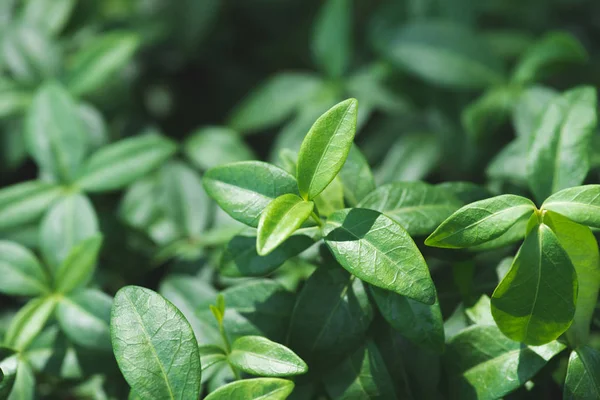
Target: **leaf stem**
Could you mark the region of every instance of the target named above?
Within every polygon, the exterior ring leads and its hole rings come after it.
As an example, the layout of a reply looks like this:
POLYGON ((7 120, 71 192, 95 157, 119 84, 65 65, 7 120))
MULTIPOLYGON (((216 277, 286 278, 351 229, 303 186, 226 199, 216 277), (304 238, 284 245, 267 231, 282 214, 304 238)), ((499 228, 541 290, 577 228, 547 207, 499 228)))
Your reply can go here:
POLYGON ((312 213, 311 211, 311 216, 315 221, 319 227, 322 227, 323 225, 323 223, 319 216, 313 211, 312 213))

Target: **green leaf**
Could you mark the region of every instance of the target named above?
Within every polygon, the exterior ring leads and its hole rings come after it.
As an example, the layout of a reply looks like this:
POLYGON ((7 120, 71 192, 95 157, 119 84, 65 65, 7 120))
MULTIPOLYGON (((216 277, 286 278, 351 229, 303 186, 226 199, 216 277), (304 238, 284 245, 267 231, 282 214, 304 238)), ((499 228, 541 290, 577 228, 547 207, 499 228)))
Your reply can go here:
POLYGON ((460 207, 462 203, 445 189, 420 182, 396 182, 379 187, 368 195, 359 203, 358 207, 376 210, 386 215, 404 227, 411 236, 427 235, 434 231, 441 223, 460 207))
POLYGON ((547 225, 541 224, 530 231, 518 252, 508 273, 495 290, 491 299, 493 317, 501 331, 511 339, 533 345, 541 345, 556 339, 569 328, 573 320, 578 287, 576 272, 568 255, 561 245, 557 237, 547 225))
POLYGON ((348 156, 344 165, 340 171, 338 176, 342 183, 344 191, 344 195, 347 201, 350 206, 355 206, 368 194, 376 188, 374 177, 372 172, 366 159, 357 146, 353 145, 349 151, 348 156))
POLYGON ((56 315, 58 321, 64 334, 76 344, 87 348, 105 350, 111 350, 110 327, 110 318, 112 302, 112 298, 100 291, 93 289, 86 289, 63 297, 59 300, 56 315))
POLYGON ((503 69, 501 63, 490 50, 488 45, 478 37, 476 33, 455 24, 444 22, 427 21, 405 24, 397 32, 391 32, 387 38, 378 44, 380 50, 389 60, 410 72, 431 83, 452 88, 470 88, 474 89, 483 88, 503 82, 503 69))
POLYGON ((474 325, 464 330, 448 342, 446 357, 447 365, 447 371, 450 377, 451 390, 454 398, 465 399, 492 400, 501 398, 523 385, 536 374, 553 357, 566 347, 561 343, 554 341, 542 346, 526 346, 518 342, 513 341, 504 336, 497 327, 474 325))
POLYGON ((289 259, 297 255, 311 246, 315 242, 306 235, 293 235, 285 241, 269 254, 265 256, 260 256, 257 251, 256 237, 252 237, 235 235, 228 244, 223 254, 220 265, 220 271, 222 275, 230 277, 257 277, 267 275, 275 270, 289 259))
POLYGON ((57 83, 50 82, 43 85, 36 93, 25 121, 25 135, 28 152, 35 160, 41 170, 64 182, 70 182, 76 175, 84 159, 88 142, 74 99, 57 83))
POLYGON ((110 191, 120 189, 138 180, 161 165, 174 154, 177 148, 176 144, 169 139, 155 134, 146 134, 125 139, 110 145, 103 147, 91 156, 85 164, 76 183, 83 191, 98 192, 110 191))
POLYGON ((61 195, 61 188, 53 184, 37 181, 29 181, 6 187, 0 190, 0 231, 2 231, 21 226, 37 221, 57 198, 61 195))
POLYGON ((292 235, 310 216, 313 211, 314 205, 313 201, 305 201, 299 197, 293 194, 284 194, 275 199, 266 207, 259 220, 256 245, 257 253, 262 256, 266 256, 292 235))
POLYGON ((204 170, 225 164, 241 161, 251 160, 256 158, 252 150, 243 140, 238 133, 231 129, 223 127, 213 126, 202 128, 190 134, 186 139, 183 145, 183 151, 188 159, 198 168, 204 170))
POLYGON ((45 216, 41 223, 40 232, 40 245, 42 254, 45 260, 52 270, 56 270, 67 258, 74 247, 84 240, 96 235, 99 231, 97 217, 93 207, 87 197, 79 194, 72 194, 55 203, 45 216))
POLYGON ((2 370, 4 376, 2 380, 0 380, 0 398, 7 399, 14 385, 15 380, 18 367, 18 357, 14 350, 4 347, 0 347, 0 370, 2 370))
MULTIPOLYGON (((532 86, 522 91, 520 96, 513 108, 513 124, 518 137, 526 137, 529 142, 539 125, 540 119, 546 110, 549 103, 559 97, 558 92, 550 88, 542 86, 532 86)), ((527 150, 529 146, 527 145, 524 150, 527 150)))
POLYGON ((426 262, 409 234, 398 224, 388 217, 376 211, 358 208, 341 210, 331 215, 327 222, 324 230, 325 242, 337 260, 344 268, 364 281, 376 286, 408 297, 427 304, 433 304, 435 300, 435 288, 431 280, 426 262))
POLYGON ((582 63, 586 61, 588 57, 585 49, 579 41, 572 35, 566 32, 552 32, 547 34, 541 39, 532 45, 521 58, 515 68, 511 80, 519 84, 527 84, 544 78, 559 67, 572 63, 582 63))
POLYGON ((552 194, 560 190, 581 184, 584 180, 590 167, 590 153, 591 139, 597 124, 597 102, 596 89, 592 87, 580 87, 568 91, 549 104, 533 137, 528 157, 528 173, 529 185, 535 196, 540 202, 552 194))
POLYGON ((192 169, 182 162, 171 162, 164 167, 161 171, 161 183, 163 203, 163 209, 165 213, 176 225, 178 229, 188 237, 199 238, 202 234, 208 225, 210 213, 209 205, 210 207, 209 199, 205 192, 199 175, 192 169))
POLYGON ((404 336, 416 344, 433 351, 441 354, 444 350, 444 330, 442 316, 439 304, 437 300, 433 305, 427 305, 422 303, 386 290, 371 286, 370 289, 376 304, 381 314, 390 325, 404 336))
POLYGON ((126 286, 118 291, 115 297, 111 315, 111 334, 113 350, 119 367, 129 385, 141 397, 147 399, 195 399, 200 396, 201 370, 198 345, 190 324, 176 307, 158 294, 148 289, 135 286, 126 286))
POLYGON ((226 366, 227 362, 227 356, 224 350, 218 346, 212 345, 207 345, 201 346, 199 348, 202 370, 202 383, 206 382, 221 368, 226 366))
POLYGON ((29 345, 42 330, 53 313, 56 305, 56 299, 53 297, 45 297, 43 298, 36 298, 29 301, 13 318, 5 336, 5 344, 12 348, 21 351, 27 348, 29 345))
POLYGON ((600 229, 600 185, 583 185, 585 186, 574 187, 562 190, 547 198, 542 205, 542 209, 553 211, 562 215, 577 223, 600 229))
POLYGON ((461 115, 462 124, 468 133, 472 138, 479 139, 486 136, 490 136, 496 130, 506 121, 514 104, 521 91, 508 86, 499 86, 490 89, 480 97, 465 108, 461 115))
POLYGON ((223 400, 236 398, 247 400, 284 400, 292 393, 294 386, 294 382, 287 380, 276 378, 256 378, 254 379, 246 379, 233 382, 221 387, 207 396, 204 400, 223 400))
POLYGON ((55 292, 60 293, 69 293, 78 288, 85 286, 93 276, 102 242, 102 237, 99 233, 93 236, 80 242, 71 249, 63 263, 59 265, 54 275, 55 292))
POLYGON ((596 307, 600 285, 600 257, 597 240, 589 228, 578 224, 559 214, 549 211, 544 214, 543 220, 553 231, 561 245, 567 253, 575 269, 578 282, 578 287, 575 316, 572 324, 566 335, 570 345, 574 347, 588 342, 591 321, 596 307))
POLYGON ((587 399, 600 398, 600 352, 588 346, 584 346, 578 348, 571 353, 564 387, 563 399, 568 400, 582 400, 587 399))
POLYGON ((4 118, 21 115, 25 111, 31 102, 32 98, 32 95, 29 90, 8 79, 0 79, 0 118, 4 118))
POLYGON ((0 281, 0 292, 10 295, 17 296, 33 296, 47 294, 51 286, 49 276, 47 272, 37 259, 35 255, 26 248, 16 243, 5 241, 0 241, 0 275, 2 278, 0 281))
POLYGON ((23 19, 33 26, 44 28, 45 31, 51 34, 56 34, 60 32, 67 23, 70 16, 76 4, 76 0, 28 0, 25 4, 22 14, 23 19))
POLYGON ((10 396, 8 396, 7 400, 35 400, 36 382, 34 372, 29 364, 23 360, 19 360, 17 367, 16 375, 10 396))
POLYGON ((203 175, 203 181, 206 191, 219 205, 225 211, 233 218, 249 226, 257 227, 260 215, 272 200, 284 194, 291 193, 297 193, 297 183, 293 176, 281 169, 267 163, 255 161, 228 164, 210 169, 203 175))
POLYGON ((517 137, 498 152, 488 165, 486 169, 487 176, 492 179, 514 183, 522 187, 527 187, 528 178, 527 175, 527 165, 528 143, 529 139, 526 137, 517 137))
POLYGON ((349 66, 351 61, 352 54, 352 11, 353 9, 351 0, 327 0, 321 8, 315 22, 312 43, 312 51, 316 64, 332 78, 339 78, 345 73, 349 66))
POLYGON ((394 388, 393 381, 387 369, 384 361, 378 349, 372 341, 368 341, 367 344, 360 347, 339 365, 331 370, 325 375, 324 380, 326 390, 332 400, 371 399, 397 399, 394 388))
POLYGON ((287 345, 296 351, 300 357, 308 363, 311 372, 323 371, 340 361, 354 349, 364 340, 365 334, 373 318, 373 310, 363 283, 336 265, 318 267, 302 287, 293 311, 289 327, 287 345))
POLYGON ((245 336, 237 339, 233 344, 231 352, 228 356, 228 359, 234 366, 242 371, 253 375, 271 377, 280 377, 297 375, 306 373, 308 370, 306 363, 291 350, 284 346, 260 336, 245 336))
POLYGON ((344 199, 344 187, 338 174, 334 179, 318 196, 313 199, 314 203, 319 215, 323 217, 327 217, 335 211, 345 208, 344 199))
POLYGON ((510 230, 517 223, 533 214, 535 206, 530 200, 520 196, 512 195, 501 195, 469 204, 458 210, 447 219, 425 240, 425 244, 429 246, 447 248, 462 248, 476 246, 490 241, 499 237, 510 230))
POLYGON ((321 88, 323 83, 319 77, 311 74, 299 73, 282 73, 272 77, 247 96, 235 109, 230 118, 229 126, 239 132, 254 132, 280 124, 289 117, 296 110, 315 95, 321 88))
POLYGON ((298 157, 297 173, 298 185, 301 196, 307 200, 313 199, 328 186, 342 168, 350 150, 356 129, 358 102, 354 99, 349 99, 334 106, 317 119, 303 141, 298 157))
POLYGON ((73 56, 67 70, 66 76, 67 86, 72 93, 79 96, 90 94, 107 84, 120 70, 129 63, 139 45, 139 37, 135 34, 130 32, 113 30, 108 33, 96 36, 73 56))

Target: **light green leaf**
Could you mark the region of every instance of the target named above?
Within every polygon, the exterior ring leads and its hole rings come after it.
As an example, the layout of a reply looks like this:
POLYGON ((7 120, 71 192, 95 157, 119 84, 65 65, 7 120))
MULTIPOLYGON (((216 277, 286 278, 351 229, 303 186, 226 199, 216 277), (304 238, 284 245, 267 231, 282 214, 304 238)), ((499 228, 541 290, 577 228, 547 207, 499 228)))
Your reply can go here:
POLYGON ((503 335, 497 327, 488 325, 484 326, 474 325, 464 330, 448 342, 446 355, 447 371, 450 377, 450 384, 452 395, 456 398, 468 400, 494 400, 503 397, 523 385, 537 374, 540 369, 553 357, 566 347, 555 340, 543 346, 526 346, 518 342, 513 341, 503 335))
POLYGON ((567 253, 575 269, 578 282, 577 306, 573 323, 567 333, 567 339, 572 347, 587 343, 591 322, 597 302, 600 288, 600 258, 597 240, 589 228, 578 224, 559 214, 549 211, 544 214, 543 220, 553 231, 561 245, 567 253))
POLYGON ((294 235, 285 241, 269 254, 266 256, 260 256, 257 252, 256 238, 247 236, 235 235, 228 244, 223 254, 220 265, 220 271, 222 275, 232 277, 255 277, 268 275, 289 259, 297 255, 311 246, 315 242, 306 235, 294 235))
POLYGON ((19 115, 24 112, 31 102, 32 98, 32 93, 27 89, 8 79, 4 79, 0 78, 0 118, 5 118, 19 115))
POLYGON ((354 99, 349 99, 334 106, 317 119, 303 141, 298 157, 297 173, 298 185, 301 196, 307 200, 313 199, 329 185, 344 165, 352 144, 356 129, 358 102, 354 99))
POLYGON ((324 230, 325 242, 338 262, 348 271, 368 283, 427 304, 434 304, 436 295, 426 262, 409 234, 398 224, 388 217, 376 211, 357 208, 341 210, 331 215, 327 222, 324 230))
POLYGON ((444 331, 442 315, 439 304, 437 300, 433 305, 427 305, 400 295, 396 293, 371 286, 370 289, 379 310, 387 322, 404 336, 416 344, 437 353, 442 353, 444 350, 444 331))
POLYGON ((376 210, 386 215, 404 227, 409 234, 413 236, 426 235, 432 232, 447 218, 460 207, 462 203, 445 189, 420 182, 397 182, 381 186, 369 194, 359 203, 358 207, 376 210))
POLYGON ((257 253, 262 256, 266 256, 292 235, 310 216, 313 211, 314 205, 313 201, 305 201, 299 197, 293 194, 284 194, 275 199, 266 207, 259 220, 256 245, 257 253))
POLYGON ((197 342, 190 324, 176 307, 158 294, 148 289, 135 286, 127 286, 118 291, 115 297, 111 315, 111 334, 113 350, 121 372, 133 390, 144 399, 195 399, 200 397, 201 372, 200 359, 197 342))
POLYGON ((56 185, 39 181, 29 181, 6 187, 0 190, 0 231, 2 231, 21 226, 38 220, 50 206, 61 194, 61 188, 56 185))
POLYGON ((108 33, 96 36, 73 56, 67 70, 66 76, 67 86, 72 93, 79 96, 90 94, 99 89, 104 85, 108 84, 110 79, 125 66, 129 63, 139 45, 139 37, 135 34, 130 32, 113 30, 108 33))
POLYGON ((70 182, 75 176, 84 159, 88 144, 88 139, 83 129, 83 125, 78 112, 76 103, 63 87, 56 83, 50 82, 43 85, 36 93, 25 121, 25 135, 28 152, 35 160, 41 170, 64 182, 70 182))
POLYGON ((5 344, 10 347, 20 351, 26 349, 29 345, 42 330, 53 313, 56 305, 56 299, 53 297, 41 297, 30 300, 13 318, 5 336, 5 344))
POLYGON ((228 356, 228 360, 237 368, 244 372, 257 376, 274 377, 280 377, 297 375, 306 373, 308 370, 306 363, 291 350, 289 348, 260 336, 245 336, 237 339, 233 344, 231 352, 228 356))
POLYGON ((347 201, 350 206, 355 206, 368 194, 373 191, 376 187, 373 174, 366 159, 359 149, 356 145, 352 145, 345 163, 338 175, 343 185, 344 195, 347 201))
POLYGON ((510 230, 512 226, 529 217, 535 209, 535 205, 528 199, 514 195, 501 195, 495 197, 475 202, 467 205, 458 210, 447 219, 425 240, 425 244, 429 246, 447 248, 463 248, 476 246, 490 241, 499 237, 510 230))
POLYGON ((10 394, 6 400, 35 400, 36 382, 34 372, 29 364, 23 360, 19 360, 16 373, 15 381, 10 394))
POLYGON ((477 34, 458 25, 446 22, 426 21, 402 25, 399 30, 390 34, 387 39, 378 44, 382 53, 395 64, 431 83, 454 88, 483 88, 503 82, 503 69, 501 63, 490 50, 488 45, 479 38, 477 34))
POLYGON ((576 272, 568 255, 561 245, 557 237, 547 225, 541 224, 530 231, 518 252, 508 273, 495 290, 491 299, 493 317, 501 331, 511 339, 533 345, 541 345, 556 339, 569 328, 573 320, 578 288, 576 272))
POLYGON ((579 41, 572 35, 566 32, 550 32, 531 46, 521 58, 515 68, 511 80, 519 84, 527 84, 547 77, 550 73, 566 64, 575 63, 582 63, 586 61, 588 57, 585 49, 579 41))
MULTIPOLYGON (((313 199, 314 203, 319 215, 323 217, 327 217, 335 211, 345 208, 344 199, 344 187, 339 175, 334 178, 334 179, 318 196, 313 199)), ((360 179, 356 177, 355 179, 360 179)))
POLYGON ((340 361, 353 350, 364 341, 365 334, 373 318, 373 310, 363 283, 336 265, 318 267, 303 286, 295 305, 289 326, 287 345, 296 351, 300 357, 308 363, 311 372, 326 371, 340 361))
POLYGON ((198 238, 202 235, 209 223, 210 211, 210 201, 204 190, 200 177, 194 170, 182 162, 171 162, 160 171, 161 175, 161 184, 163 204, 163 211, 176 225, 179 230, 188 237, 198 238))
POLYGON ((325 375, 324 380, 326 390, 332 400, 373 399, 386 399, 393 400, 397 398, 395 393, 393 381, 387 369, 384 361, 378 349, 372 341, 368 341, 366 345, 361 346, 339 365, 331 370, 325 375))
POLYGON ((103 239, 101 234, 97 234, 89 238, 82 240, 71 249, 63 263, 59 265, 54 275, 54 284, 56 293, 69 293, 78 288, 85 286, 93 276, 103 239))
POLYGON ((294 382, 287 380, 276 378, 256 378, 254 379, 246 379, 233 382, 221 387, 207 396, 204 400, 225 400, 230 399, 259 400, 284 400, 292 393, 294 386, 294 382))
POLYGON ((233 218, 247 225, 257 227, 260 215, 272 200, 284 194, 291 193, 298 193, 297 184, 294 177, 278 167, 263 162, 253 161, 248 161, 229 164, 212 168, 204 174, 203 181, 206 191, 219 205, 225 211, 233 218))
POLYGON ((3 373, 3 378, 0 382, 0 398, 7 399, 14 385, 15 380, 18 367, 18 356, 15 351, 6 347, 0 347, 0 369, 3 373))
MULTIPOLYGON (((480 325, 495 325, 495 322, 491 313, 491 301, 489 297, 484 293, 475 304, 469 308, 465 309, 465 314, 473 324, 480 325)), ((507 258, 508 263, 510 268, 511 259, 507 258)), ((504 276, 499 279, 501 280, 504 276)), ((502 264, 498 266, 499 268, 502 264)))
POLYGON ((7 241, 0 241, 0 275, 2 278, 0 281, 0 292, 10 295, 17 296, 33 296, 45 294, 49 292, 51 286, 48 273, 40 263, 34 254, 24 247, 16 243, 7 241))
POLYGON ((110 145, 103 147, 91 156, 84 166, 76 184, 85 191, 96 192, 110 191, 120 189, 138 180, 153 170, 157 169, 161 164, 174 154, 177 148, 176 144, 164 136, 153 134, 146 134, 125 139, 110 145))
POLYGON ((221 368, 228 368, 227 363, 227 355, 223 349, 214 345, 199 346, 202 370, 202 382, 203 384, 210 380, 221 368))
POLYGON ((76 4, 76 0, 27 0, 22 13, 22 18, 33 26, 44 28, 45 31, 51 34, 57 34, 64 28, 76 4))
POLYGON ((597 350, 587 346, 583 346, 578 348, 571 353, 564 387, 563 400, 583 400, 587 399, 600 398, 600 354, 597 350))
POLYGON ((261 85, 244 99, 235 109, 230 119, 229 125, 235 130, 244 133, 250 133, 274 126, 279 124, 291 116, 294 111, 315 95, 321 88, 323 84, 319 77, 311 74, 301 73, 283 73, 276 75, 261 85))
POLYGON ((93 289, 86 289, 64 297, 59 300, 56 312, 56 316, 62 330, 68 338, 75 343, 86 348, 105 350, 111 350, 110 327, 110 319, 112 302, 112 298, 100 291, 93 289))
POLYGON ((312 43, 312 51, 316 64, 332 78, 340 78, 347 70, 351 61, 352 54, 352 0, 327 0, 321 8, 315 22, 312 43))
POLYGON ((488 165, 486 169, 487 176, 492 179, 514 183, 522 187, 527 187, 527 158, 529 143, 528 137, 517 137, 498 152, 488 165))
POLYGON ((160 187, 155 176, 149 176, 139 180, 131 185, 127 190, 124 195, 119 208, 119 216, 121 220, 133 227, 142 230, 150 229, 153 223, 156 223, 158 219, 162 217, 162 212, 158 199, 160 196, 160 187))
POLYGON ((559 191, 546 199, 542 205, 542 209, 553 211, 562 215, 577 223, 600 229, 600 185, 584 185, 570 188, 559 191))
POLYGON ((77 108, 81 121, 88 136, 88 151, 94 151, 108 144, 110 138, 106 121, 101 111, 91 104, 89 103, 79 103, 77 108))
POLYGON ((204 170, 221 165, 241 161, 251 160, 256 158, 252 150, 243 140, 238 133, 231 129, 225 127, 211 126, 202 128, 189 135, 186 139, 183 145, 183 151, 189 160, 198 168, 204 170))
POLYGON ((591 139, 597 124, 597 102, 596 89, 592 87, 580 87, 568 91, 549 104, 533 137, 528 157, 528 175, 529 185, 535 196, 540 202, 552 194, 560 190, 581 184, 584 180, 590 167, 590 154, 591 139))
POLYGON ((54 204, 42 220, 40 231, 40 245, 42 254, 44 258, 51 270, 56 270, 67 258, 73 248, 82 241, 91 237, 99 232, 97 217, 93 207, 87 197, 79 194, 71 194, 54 204))
MULTIPOLYGON (((546 110, 549 103, 559 97, 559 93, 553 89, 543 86, 536 85, 523 90, 519 98, 513 108, 513 123, 517 136, 527 138, 526 144, 532 138, 539 125, 540 119, 546 110)), ((528 149, 528 144, 525 149, 528 149)))

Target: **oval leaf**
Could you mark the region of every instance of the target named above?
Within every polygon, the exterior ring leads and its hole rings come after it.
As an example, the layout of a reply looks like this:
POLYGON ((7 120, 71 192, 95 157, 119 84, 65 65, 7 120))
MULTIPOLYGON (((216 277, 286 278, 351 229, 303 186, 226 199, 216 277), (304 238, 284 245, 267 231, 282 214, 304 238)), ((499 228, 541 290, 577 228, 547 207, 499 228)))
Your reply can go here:
POLYGON ((5 344, 13 349, 21 351, 27 348, 42 330, 52 315, 56 305, 56 299, 53 297, 45 297, 32 299, 23 307, 19 311, 13 318, 6 332, 5 339, 5 344))
POLYGON ((48 292, 50 287, 50 282, 48 274, 33 253, 24 247, 16 243, 5 241, 0 241, 0 275, 2 278, 0 281, 0 292, 10 295, 19 296, 34 296, 43 294, 48 292))
POLYGON ((553 211, 565 216, 574 222, 596 228, 600 228, 600 185, 586 185, 565 189, 560 191, 547 198, 542 205, 542 209, 553 211))
POLYGON ((55 275, 55 291, 58 293, 68 293, 78 288, 86 285, 92 277, 96 264, 102 241, 102 236, 99 234, 84 240, 72 248, 64 262, 57 269, 55 275))
POLYGON ((293 381, 275 378, 257 378, 253 379, 246 379, 233 382, 221 387, 207 396, 204 400, 223 400, 236 398, 247 400, 284 400, 292 393, 294 386, 293 381))
POLYGON ((271 377, 282 377, 302 374, 308 371, 306 363, 291 350, 282 345, 260 336, 245 336, 236 340, 232 345, 232 350, 228 357, 229 361, 236 367, 245 372, 253 375, 271 377))
POLYGON ((39 181, 30 181, 6 187, 0 190, 0 231, 20 226, 37 221, 60 195, 62 190, 59 186, 39 181))
POLYGON ((578 348, 571 353, 568 366, 563 395, 563 400, 580 400, 600 398, 600 352, 588 346, 584 346, 578 348))

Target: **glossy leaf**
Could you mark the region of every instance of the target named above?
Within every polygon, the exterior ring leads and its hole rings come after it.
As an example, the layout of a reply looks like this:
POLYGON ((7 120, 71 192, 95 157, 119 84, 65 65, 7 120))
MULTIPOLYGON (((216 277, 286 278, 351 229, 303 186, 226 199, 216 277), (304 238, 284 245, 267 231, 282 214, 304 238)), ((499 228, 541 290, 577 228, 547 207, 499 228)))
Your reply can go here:
POLYGON ((435 288, 431 280, 426 262, 409 234, 398 224, 386 216, 376 211, 358 208, 342 210, 331 215, 327 222, 324 230, 325 242, 339 263, 352 274, 373 285, 408 297, 427 304, 433 304, 435 300, 435 288))
POLYGON ((229 242, 223 254, 221 261, 220 271, 224 276, 239 277, 243 276, 252 277, 264 276, 270 273, 276 269, 289 259, 297 255, 312 245, 315 242, 307 236, 303 235, 294 235, 285 241, 269 254, 265 256, 260 256, 257 252, 256 238, 252 237, 237 235, 229 242))
POLYGON ((379 187, 368 195, 359 203, 358 207, 376 210, 386 215, 404 227, 410 235, 415 236, 430 234, 448 217, 461 206, 461 202, 446 190, 421 182, 396 182, 379 187))
POLYGON ((387 322, 404 336, 416 344, 420 345, 437 353, 442 353, 444 349, 444 331, 442 315, 437 301, 432 305, 427 305, 422 303, 386 290, 371 286, 371 292, 379 310, 387 322))
POLYGON ((291 350, 284 346, 260 336, 245 336, 237 339, 233 344, 231 352, 228 356, 228 360, 237 368, 252 375, 270 377, 280 377, 297 375, 305 373, 309 370, 306 363, 291 350))
POLYGON ((578 287, 576 272, 568 255, 561 245, 557 237, 547 225, 541 224, 533 229, 527 236, 522 246, 519 250, 508 273, 495 290, 491 299, 493 317, 501 331, 511 339, 533 345, 541 345, 556 339, 569 328, 574 318, 578 287))
POLYGON ((358 102, 354 99, 349 99, 334 106, 317 119, 304 139, 298 155, 297 173, 298 185, 301 196, 307 200, 313 199, 327 187, 343 167, 351 147, 356 129, 358 102))
POLYGON ((63 332, 75 343, 86 348, 105 350, 111 350, 110 327, 110 318, 112 302, 112 298, 104 293, 94 289, 86 289, 64 297, 59 300, 56 312, 56 316, 63 332))
POLYGON ((92 93, 108 83, 114 76, 118 72, 130 61, 139 44, 139 38, 134 33, 126 32, 113 31, 109 33, 95 37, 74 55, 69 66, 66 79, 69 90, 73 93, 80 96, 92 93))
POLYGON ((297 193, 297 183, 293 176, 281 169, 266 163, 255 161, 228 164, 210 169, 203 175, 203 181, 206 191, 219 205, 222 209, 235 219, 247 225, 257 227, 260 215, 272 200, 284 194, 291 193, 297 193))
POLYGON ((34 296, 48 293, 51 286, 49 277, 47 272, 37 259, 34 254, 24 247, 16 243, 7 241, 0 241, 0 275, 2 278, 0 281, 0 292, 6 294, 16 296, 34 296))
POLYGON ((372 172, 366 159, 357 146, 353 145, 349 151, 348 156, 344 165, 340 171, 338 176, 343 184, 344 195, 350 206, 355 206, 368 194, 376 188, 374 177, 372 172))
POLYGON ((458 210, 447 219, 426 239, 425 243, 429 246, 447 248, 462 248, 476 246, 490 241, 499 237, 508 231, 521 220, 529 217, 535 209, 534 203, 523 197, 512 195, 502 195, 469 204, 458 210))
POLYGON ((73 247, 64 261, 58 268, 54 274, 55 290, 58 293, 68 293, 87 284, 93 275, 102 242, 102 236, 98 234, 90 238, 83 240, 73 247))
POLYGON ((42 86, 36 93, 26 118, 25 125, 25 136, 28 151, 41 169, 64 182, 70 182, 75 176, 84 159, 88 142, 74 99, 58 84, 50 82, 42 86))
POLYGON ((393 383, 380 352, 372 341, 368 341, 367 344, 360 347, 339 365, 328 372, 324 379, 325 388, 330 397, 334 400, 367 399, 397 399, 393 383))
POLYGON ((45 216, 41 223, 40 232, 40 247, 45 260, 52 270, 56 270, 67 258, 74 247, 84 240, 96 235, 99 231, 97 217, 93 207, 87 197, 79 194, 72 194, 55 203, 45 216))
POLYGON ((111 334, 113 350, 121 372, 133 390, 143 398, 156 399, 198 398, 200 394, 201 371, 198 345, 191 326, 178 309, 161 296, 151 290, 135 286, 126 286, 116 293, 111 315, 111 334))
POLYGON ((527 346, 509 339, 495 326, 483 326, 475 325, 466 329, 449 341, 446 356, 447 368, 451 381, 451 388, 454 398, 465 399, 491 400, 501 398, 524 384, 536 375, 539 370, 553 357, 562 351, 566 347, 557 341, 553 341, 543 346, 527 346))
POLYGON ((276 378, 256 378, 254 379, 246 379, 233 382, 221 387, 207 396, 204 400, 222 400, 236 398, 247 400, 284 400, 291 394, 294 388, 294 384, 292 381, 276 378))
POLYGON ((589 154, 591 139, 597 124, 597 102, 596 89, 591 87, 580 87, 568 91, 549 104, 532 139, 532 144, 529 151, 528 162, 528 172, 529 186, 536 197, 540 202, 557 191, 574 186, 580 185, 584 180, 590 167, 589 154))
POLYGON ((327 0, 323 5, 316 19, 312 41, 312 48, 313 54, 316 64, 331 77, 338 78, 344 74, 350 64, 352 47, 351 33, 352 21, 352 1, 348 0, 327 0))
POLYGON ((188 159, 198 168, 205 170, 214 167, 235 162, 251 160, 256 158, 251 148, 245 143, 238 133, 228 128, 213 126, 200 129, 189 135, 186 139, 183 146, 183 150, 188 159))
POLYGON ((50 206, 61 194, 61 188, 56 185, 39 181, 29 181, 6 187, 0 190, 0 232, 12 228, 22 226, 40 219, 41 217, 50 206))
POLYGON ((5 336, 5 344, 14 349, 20 351, 26 349, 35 337, 39 334, 53 314, 56 304, 56 299, 52 297, 45 297, 43 298, 36 298, 31 300, 23 307, 19 311, 13 318, 5 336))
POLYGON ((95 192, 110 191, 120 189, 136 181, 153 170, 158 168, 161 164, 174 154, 177 146, 170 140, 162 136, 153 134, 147 134, 125 139, 102 148, 92 155, 83 167, 82 172, 77 181, 77 185, 86 191, 95 192))
POLYGON ((600 397, 600 352, 588 346, 584 346, 578 348, 571 353, 564 387, 563 399, 568 400, 580 400, 598 398, 600 397))
POLYGON ((600 185, 585 185, 581 186, 565 189, 558 192, 547 198, 542 205, 542 209, 553 211, 562 215, 577 223, 600 229, 600 185))
POLYGON ((334 265, 330 267, 319 267, 305 283, 299 295, 294 308, 289 327, 287 345, 296 351, 300 357, 308 363, 311 373, 316 370, 325 371, 339 361, 364 340, 365 333, 373 318, 373 310, 363 283, 338 266, 334 265))
POLYGON ((314 203, 310 201, 305 201, 293 194, 285 194, 272 201, 265 209, 261 215, 258 226, 256 247, 258 255, 266 256, 287 239, 308 219, 313 211, 314 203))

